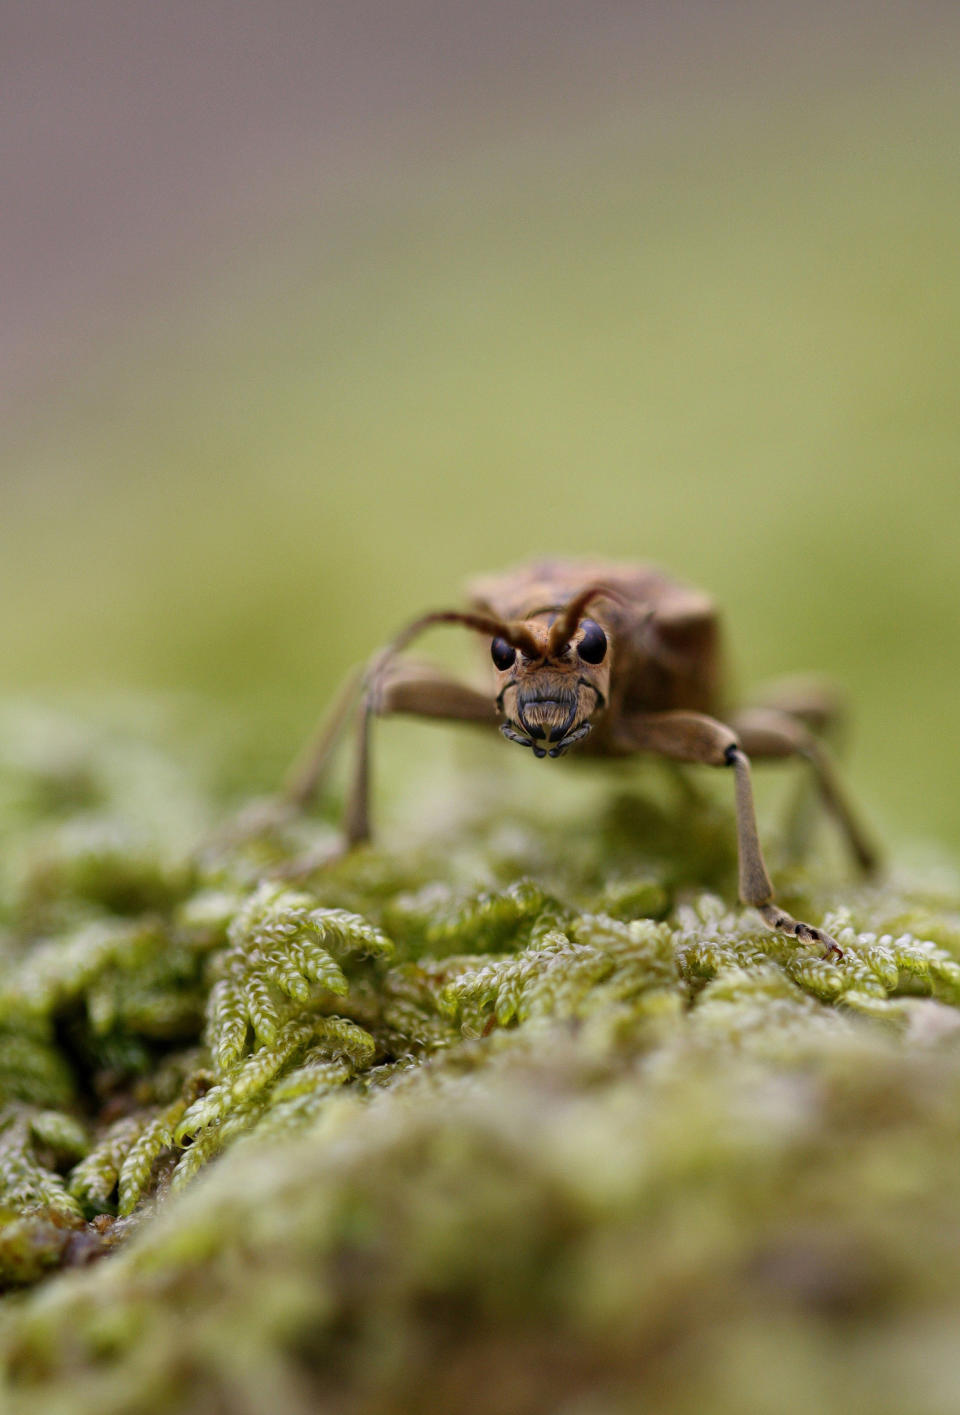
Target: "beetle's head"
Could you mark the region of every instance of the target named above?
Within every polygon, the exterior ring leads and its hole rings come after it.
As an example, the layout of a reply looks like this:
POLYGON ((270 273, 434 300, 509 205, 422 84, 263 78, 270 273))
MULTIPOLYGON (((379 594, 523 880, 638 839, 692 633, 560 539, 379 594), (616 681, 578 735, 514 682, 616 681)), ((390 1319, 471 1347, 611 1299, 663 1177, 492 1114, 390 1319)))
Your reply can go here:
POLYGON ((456 623, 492 637, 491 654, 499 677, 496 707, 504 716, 500 731, 510 740, 531 748, 537 757, 558 757, 590 733, 592 719, 607 706, 611 665, 611 649, 605 629, 597 619, 586 617, 586 609, 596 599, 620 600, 618 592, 610 586, 589 585, 562 608, 548 607, 521 621, 507 622, 485 613, 454 610, 435 610, 409 623, 376 660, 370 672, 373 681, 391 658, 431 625, 456 623))
POLYGON ((494 636, 490 651, 498 676, 497 708, 505 715, 500 730, 507 739, 532 749, 535 757, 559 757, 590 733, 592 719, 607 706, 612 655, 606 631, 598 621, 583 614, 589 600, 600 596, 599 589, 584 593, 559 612, 544 611, 523 622, 521 633, 494 636))

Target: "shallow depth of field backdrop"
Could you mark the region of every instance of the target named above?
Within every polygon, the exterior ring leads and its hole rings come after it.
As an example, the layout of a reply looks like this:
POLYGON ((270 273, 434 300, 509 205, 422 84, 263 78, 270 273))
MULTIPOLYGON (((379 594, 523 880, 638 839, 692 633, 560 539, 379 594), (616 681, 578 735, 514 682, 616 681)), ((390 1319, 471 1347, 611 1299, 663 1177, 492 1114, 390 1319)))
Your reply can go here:
MULTIPOLYGON (((343 673, 413 612, 454 600, 463 577, 546 550, 654 558, 713 591, 725 608, 742 684, 812 666, 836 676, 856 704, 852 781, 887 838, 960 844, 960 769, 956 747, 960 478, 960 129, 957 12, 952 4, 492 4, 118 4, 67 7, 0 5, 3 190, 0 205, 0 654, 4 694, 101 713, 190 744, 218 742, 225 785, 235 792, 270 785, 343 673)), ((414 781, 425 757, 443 762, 449 733, 397 726, 384 766, 414 781)))
MULTIPOLYGON (((0 1301, 0 1405, 18 1415, 471 1411, 627 1415, 640 1397, 658 1411, 956 1415, 960 1189, 958 630, 960 626, 960 7, 955 3, 456 0, 95 0, 84 6, 0 0, 0 1283, 45 1282, 0 1301), (828 964, 733 906, 731 787, 724 773, 688 772, 720 800, 633 808, 613 789, 576 811, 576 770, 454 728, 395 722, 377 732, 374 814, 383 844, 311 875, 307 896, 254 885, 325 826, 242 850, 196 851, 209 822, 273 786, 343 676, 415 613, 456 602, 464 578, 546 552, 651 558, 712 591, 724 609, 741 691, 797 669, 829 673, 852 701, 850 785, 897 868, 878 886, 858 884, 841 852, 790 873, 778 797, 792 768, 756 772, 762 833, 786 908, 838 932, 846 957, 828 964)), ((465 668, 478 645, 447 628, 431 650, 465 668)))

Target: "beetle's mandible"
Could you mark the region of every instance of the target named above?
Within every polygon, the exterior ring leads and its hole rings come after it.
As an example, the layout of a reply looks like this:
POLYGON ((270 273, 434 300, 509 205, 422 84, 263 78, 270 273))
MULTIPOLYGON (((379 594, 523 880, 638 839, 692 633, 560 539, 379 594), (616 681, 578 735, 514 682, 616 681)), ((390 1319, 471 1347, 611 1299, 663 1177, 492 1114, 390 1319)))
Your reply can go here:
POLYGON ((800 757, 808 763, 823 803, 837 821, 860 868, 873 870, 877 855, 846 799, 820 734, 836 713, 836 698, 820 685, 795 681, 768 694, 761 706, 731 711, 725 701, 718 613, 710 598, 649 565, 549 559, 471 583, 468 609, 431 612, 410 623, 347 689, 286 784, 282 799, 288 809, 302 809, 316 793, 348 717, 357 714, 356 754, 344 823, 345 843, 350 846, 369 838, 369 737, 372 717, 398 713, 478 724, 496 730, 541 758, 557 758, 571 750, 614 758, 648 751, 677 761, 726 768, 734 774, 741 901, 757 910, 771 929, 841 955, 836 942, 821 929, 794 919, 777 905, 758 839, 749 760, 800 757), (487 637, 495 682, 486 693, 400 654, 423 629, 438 623, 457 623, 487 637))

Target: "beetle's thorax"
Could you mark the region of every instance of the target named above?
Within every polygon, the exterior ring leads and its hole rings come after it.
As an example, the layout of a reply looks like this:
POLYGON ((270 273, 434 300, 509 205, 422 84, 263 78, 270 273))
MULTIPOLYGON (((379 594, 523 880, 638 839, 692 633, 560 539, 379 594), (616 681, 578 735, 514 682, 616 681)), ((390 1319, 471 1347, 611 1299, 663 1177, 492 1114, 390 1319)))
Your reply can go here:
POLYGON ((553 647, 550 641, 550 627, 557 614, 548 612, 524 622, 540 653, 517 650, 513 663, 498 672, 497 706, 505 717, 500 729, 509 740, 531 748, 537 757, 558 757, 589 734, 592 720, 605 708, 609 694, 610 658, 604 635, 595 621, 582 621, 568 643, 553 647), (604 657, 600 664, 586 661, 578 650, 589 628, 605 642, 604 657))

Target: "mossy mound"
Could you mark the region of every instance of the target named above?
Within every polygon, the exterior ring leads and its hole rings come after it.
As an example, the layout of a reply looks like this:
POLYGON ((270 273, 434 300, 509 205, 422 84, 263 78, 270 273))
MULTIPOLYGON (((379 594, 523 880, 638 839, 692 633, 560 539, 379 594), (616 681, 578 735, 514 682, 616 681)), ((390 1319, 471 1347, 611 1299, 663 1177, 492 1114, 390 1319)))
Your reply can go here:
POLYGON ((215 813, 191 779, 144 748, 54 723, 44 752, 25 752, 8 722, 0 771, 0 834, 4 847, 0 950, 0 1337, 5 1400, 22 1412, 372 1412, 493 1410, 591 1415, 635 1411, 950 1410, 960 1368, 952 1330, 960 1289, 960 885, 893 875, 868 886, 818 866, 784 874, 783 904, 840 939, 840 962, 769 935, 751 912, 734 907, 733 825, 726 808, 688 799, 602 798, 580 822, 484 812, 401 849, 366 849, 291 882, 282 873, 330 837, 329 827, 302 823, 241 845, 198 846, 198 821, 215 813))

